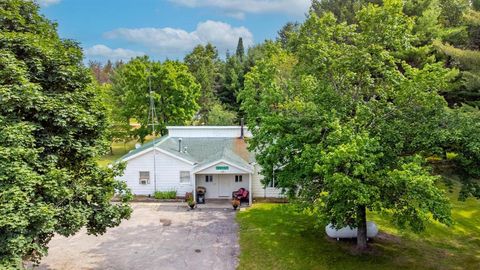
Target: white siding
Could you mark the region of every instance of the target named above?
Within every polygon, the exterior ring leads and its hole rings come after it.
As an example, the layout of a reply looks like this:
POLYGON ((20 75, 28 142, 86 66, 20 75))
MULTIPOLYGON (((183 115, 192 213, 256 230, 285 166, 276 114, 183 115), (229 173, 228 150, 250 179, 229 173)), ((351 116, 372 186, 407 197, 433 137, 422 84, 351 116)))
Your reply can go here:
POLYGON ((236 191, 242 187, 248 190, 249 184, 248 180, 249 174, 237 174, 242 176, 242 182, 235 182, 235 174, 209 174, 213 176, 213 181, 207 183, 205 180, 205 174, 200 174, 196 176, 197 182, 197 186, 202 186, 206 188, 206 198, 215 198, 226 197, 230 198, 233 191, 236 191), (226 193, 222 194, 220 188, 223 187, 226 193))
POLYGON ((265 188, 261 181, 263 179, 263 175, 260 174, 261 168, 259 165, 255 165, 255 169, 253 174, 252 177, 253 179, 252 183, 253 197, 256 198, 280 198, 285 197, 279 188, 275 188, 267 187, 265 188))
MULTIPOLYGON (((157 191, 164 191, 177 190, 177 196, 184 197, 186 192, 193 192, 193 166, 187 163, 157 151, 156 154, 157 169, 156 180, 157 191), (191 182, 187 184, 180 183, 180 171, 190 171, 191 182)), ((153 151, 151 151, 142 155, 132 159, 127 162, 127 166, 123 176, 119 177, 120 180, 126 181, 133 193, 137 195, 146 195, 154 193, 154 180, 153 151), (150 184, 144 185, 139 184, 139 171, 150 171, 150 184)))

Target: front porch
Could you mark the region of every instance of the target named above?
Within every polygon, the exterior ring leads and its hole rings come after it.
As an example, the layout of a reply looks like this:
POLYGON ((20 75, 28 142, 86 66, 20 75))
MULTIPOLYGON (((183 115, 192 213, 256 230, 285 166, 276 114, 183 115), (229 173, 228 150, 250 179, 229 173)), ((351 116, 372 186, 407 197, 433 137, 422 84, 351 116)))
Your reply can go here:
POLYGON ((248 204, 250 205, 252 201, 252 171, 235 165, 230 163, 219 161, 204 167, 194 172, 194 191, 193 193, 195 201, 197 201, 197 188, 202 187, 206 190, 204 197, 207 204, 211 199, 213 202, 223 200, 230 202, 232 198, 232 193, 242 188, 248 191, 248 204))

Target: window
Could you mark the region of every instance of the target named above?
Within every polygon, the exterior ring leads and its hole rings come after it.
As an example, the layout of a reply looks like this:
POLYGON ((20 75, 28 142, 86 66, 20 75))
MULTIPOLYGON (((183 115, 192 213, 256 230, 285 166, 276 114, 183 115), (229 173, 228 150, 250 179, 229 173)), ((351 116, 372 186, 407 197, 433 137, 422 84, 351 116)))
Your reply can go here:
POLYGON ((150 172, 148 171, 140 171, 139 174, 139 184, 144 185, 150 184, 150 172))
POLYGON ((213 182, 213 175, 205 175, 205 182, 209 183, 207 182, 213 182))
POLYGON ((186 184, 190 183, 190 172, 188 171, 180 171, 180 183, 184 183, 186 184))
POLYGON ((242 182, 243 178, 242 180, 242 175, 235 175, 235 182, 236 182, 239 183, 237 182, 242 182))
POLYGON ((277 184, 275 180, 275 179, 272 179, 267 185, 267 187, 274 188, 278 187, 277 186, 277 184))
POLYGON ((268 181, 267 187, 274 188, 278 187, 277 186, 276 177, 276 170, 273 170, 272 175, 272 179, 269 183, 268 181))

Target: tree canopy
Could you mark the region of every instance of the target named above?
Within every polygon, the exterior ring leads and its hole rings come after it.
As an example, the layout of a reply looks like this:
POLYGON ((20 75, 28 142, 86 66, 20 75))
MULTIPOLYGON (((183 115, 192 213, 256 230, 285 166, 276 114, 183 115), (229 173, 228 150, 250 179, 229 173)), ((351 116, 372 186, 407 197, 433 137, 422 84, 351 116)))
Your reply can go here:
POLYGON ((187 66, 177 61, 166 61, 162 63, 149 60, 147 56, 133 59, 116 70, 112 80, 113 93, 116 104, 121 109, 120 114, 128 124, 133 118, 140 123, 140 127, 133 130, 133 134, 143 142, 146 136, 152 133, 151 126, 149 126, 149 105, 150 91, 156 106, 157 122, 157 132, 162 135, 165 135, 167 125, 183 124, 191 121, 198 108, 197 100, 200 95, 200 86, 189 71, 187 66))
POLYGON ((200 93, 197 103, 199 104, 200 108, 198 113, 198 117, 201 123, 205 124, 208 123, 208 116, 211 109, 214 104, 218 103, 216 96, 221 78, 222 63, 218 57, 217 49, 211 44, 207 44, 206 46, 200 45, 196 46, 191 53, 185 56, 184 62, 188 67, 190 71, 201 86, 200 93))
MULTIPOLYGON (((454 87, 442 93, 451 106, 459 106, 463 104, 480 107, 480 54, 479 50, 480 38, 480 14, 477 7, 476 1, 462 0, 409 0, 404 2, 403 8, 404 14, 410 17, 414 23, 413 33, 417 35, 414 43, 422 49, 411 55, 411 61, 417 61, 420 65, 424 60, 428 61, 428 57, 433 52, 437 52, 437 57, 443 55, 446 61, 445 62, 448 67, 457 68, 461 71, 457 76, 454 87)), ((318 16, 331 11, 339 20, 349 23, 356 23, 358 19, 356 15, 358 10, 370 3, 382 5, 384 1, 378 0, 356 0, 346 1, 334 0, 322 1, 314 0, 311 8, 318 16)))
POLYGON ((275 44, 270 46, 268 56, 259 62, 245 78, 245 88, 239 95, 253 136, 250 146, 257 154, 257 161, 262 167, 266 183, 273 179, 307 210, 317 215, 322 224, 330 222, 337 227, 350 226, 358 228, 357 244, 360 249, 366 248, 366 210, 387 211, 397 226, 422 231, 431 217, 443 223, 451 224, 449 203, 444 194, 436 185, 438 178, 432 174, 424 158, 435 153, 441 147, 438 137, 445 133, 444 121, 447 116, 447 103, 439 93, 452 87, 452 81, 458 73, 455 69, 448 69, 443 62, 431 57, 420 65, 408 60, 422 48, 416 44, 419 35, 414 31, 415 21, 404 13, 403 0, 385 0, 382 6, 370 4, 359 7, 353 23, 341 22, 330 12, 318 14, 312 11, 291 42, 295 45, 287 51, 275 44))
POLYGON ((104 107, 99 104, 97 92, 88 69, 84 67, 81 49, 75 41, 59 39, 56 30, 56 25, 38 14, 39 7, 31 1, 9 0, 0 2, 0 269, 20 269, 24 260, 37 262, 47 251, 47 245, 54 234, 68 236, 76 233, 84 226, 89 234, 103 234, 108 227, 114 227, 130 215, 131 210, 127 203, 130 196, 124 184, 116 181, 113 177, 121 172, 121 167, 110 168, 100 168, 97 164, 98 157, 105 153, 107 120, 104 107), (110 201, 116 192, 120 197, 120 202, 115 204, 110 201))

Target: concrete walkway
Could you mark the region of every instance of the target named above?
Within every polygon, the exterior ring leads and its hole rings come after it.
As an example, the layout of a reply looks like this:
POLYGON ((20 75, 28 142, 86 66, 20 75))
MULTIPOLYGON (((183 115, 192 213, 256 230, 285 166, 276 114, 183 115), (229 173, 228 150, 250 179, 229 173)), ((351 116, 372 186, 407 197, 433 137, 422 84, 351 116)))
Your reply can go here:
POLYGON ((164 269, 236 269, 239 250, 237 235, 238 228, 234 218, 236 213, 229 207, 225 208, 226 204, 216 207, 212 204, 208 205, 200 205, 198 210, 188 211, 184 203, 136 203, 132 205, 134 211, 130 220, 125 221, 118 227, 111 229, 104 235, 97 237, 88 235, 83 231, 71 237, 55 237, 50 243, 49 255, 43 259, 39 269, 45 270, 96 269, 128 270, 139 269, 145 270, 164 269))

